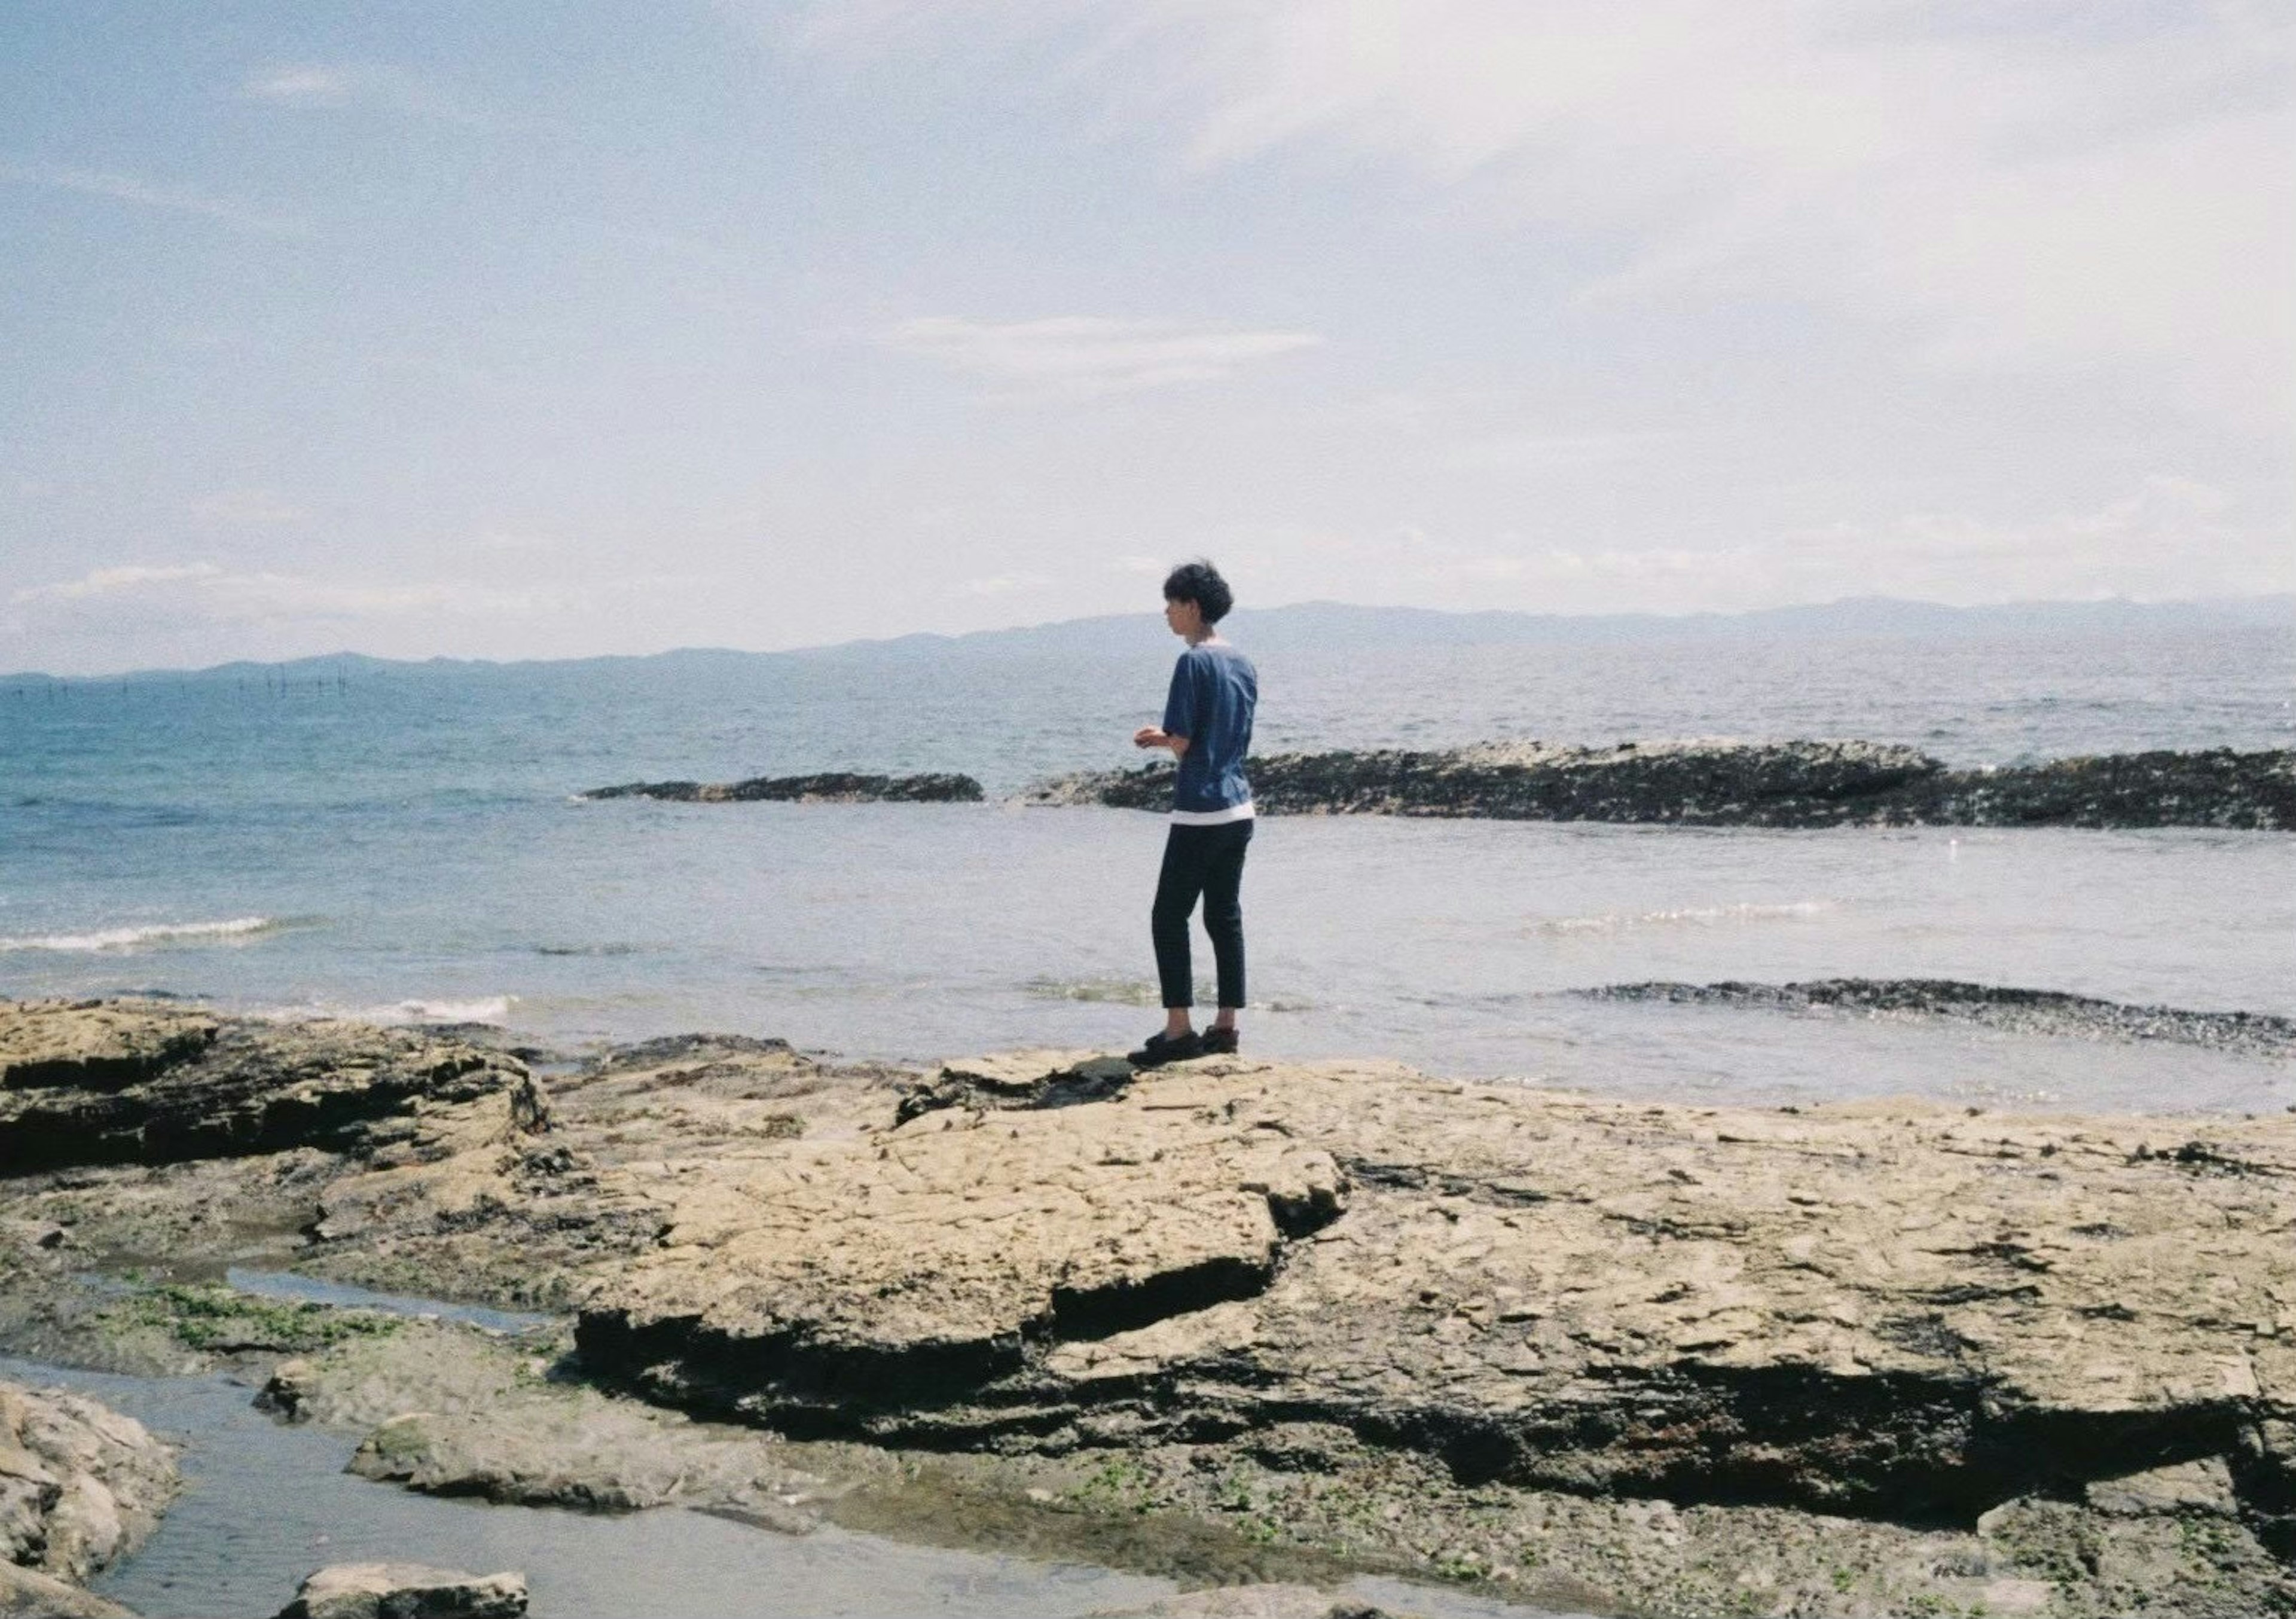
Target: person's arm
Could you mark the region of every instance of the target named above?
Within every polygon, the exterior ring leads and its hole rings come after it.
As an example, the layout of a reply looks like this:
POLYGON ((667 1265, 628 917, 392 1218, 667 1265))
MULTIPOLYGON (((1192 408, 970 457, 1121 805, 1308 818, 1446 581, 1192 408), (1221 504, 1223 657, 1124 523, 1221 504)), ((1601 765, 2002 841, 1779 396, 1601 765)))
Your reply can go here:
POLYGON ((1189 737, 1171 734, 1156 726, 1146 726, 1135 732, 1134 740, 1135 746, 1142 748, 1164 748, 1170 749, 1177 759, 1185 755, 1190 745, 1189 737))
POLYGON ((1134 736, 1135 746, 1142 748, 1162 748, 1169 749, 1177 759, 1184 756, 1189 747, 1195 704, 1196 660, 1184 653, 1176 665, 1161 724, 1142 727, 1134 736))

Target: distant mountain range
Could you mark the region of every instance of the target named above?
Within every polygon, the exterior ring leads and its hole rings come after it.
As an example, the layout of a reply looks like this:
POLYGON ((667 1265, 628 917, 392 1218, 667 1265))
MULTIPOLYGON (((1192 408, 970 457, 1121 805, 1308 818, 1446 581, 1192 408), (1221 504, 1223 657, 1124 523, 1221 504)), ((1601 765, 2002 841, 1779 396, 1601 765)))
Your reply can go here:
MULTIPOLYGON (((1815 639, 1829 637, 1971 638, 2070 634, 2132 634, 2266 628, 2296 631, 2296 593, 2182 602, 2041 601, 1962 608, 1881 596, 1732 614, 1567 616, 1492 610, 1472 612, 1316 602, 1235 611, 1225 630, 1238 643, 1268 654, 1344 646, 1391 648, 1502 643, 1578 644, 1643 641, 1815 639)), ((517 666, 475 659, 390 660, 348 651, 274 663, 234 662, 196 671, 159 670, 97 677, 107 681, 171 679, 307 680, 336 676, 472 673, 493 668, 772 659, 916 662, 933 658, 1151 654, 1169 645, 1169 634, 1153 613, 1136 612, 955 635, 923 634, 775 652, 688 648, 653 655, 535 661, 517 666)), ((0 683, 34 683, 58 677, 29 673, 0 676, 0 683)))

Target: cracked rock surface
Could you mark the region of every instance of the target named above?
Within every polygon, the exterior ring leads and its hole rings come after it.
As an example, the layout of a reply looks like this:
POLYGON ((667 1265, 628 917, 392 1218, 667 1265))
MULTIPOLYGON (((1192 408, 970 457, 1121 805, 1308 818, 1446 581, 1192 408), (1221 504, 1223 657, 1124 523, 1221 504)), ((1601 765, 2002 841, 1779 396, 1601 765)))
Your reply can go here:
POLYGON ((546 1107, 522 1063, 512 1058, 413 1032, 332 1020, 285 1026, 224 1018, 169 1002, 0 1002, 0 1174, 105 1164, 158 1164, 314 1148, 340 1152, 379 1152, 413 1139, 424 1116, 459 1107, 463 1128, 495 1126, 497 1135, 539 1128, 546 1107), (465 1104, 493 1100, 483 1124, 465 1104))
POLYGON ((455 1074, 289 1147, 187 1160, 102 1162, 0 1175, 0 1344, 70 1348, 160 1329, 72 1280, 117 1254, 193 1264, 295 1270, 401 1292, 578 1311, 572 1359, 457 1372, 430 1329, 339 1335, 275 1376, 279 1407, 371 1436, 360 1470, 420 1488, 600 1506, 694 1500, 802 1529, 816 1498, 860 1513, 869 1501, 814 1476, 847 1451, 959 1469, 964 1486, 1021 1496, 982 1520, 1101 1512, 1128 1524, 1175 1516, 1230 1541, 1492 1581, 1562 1608, 1799 1613, 2119 1612, 2296 1613, 2296 1118, 2046 1117, 1883 1101, 1767 1110, 1634 1103, 1439 1079, 1391 1064, 1285 1065, 1215 1058, 1135 1075, 1093 1053, 1006 1053, 921 1073, 813 1058, 775 1040, 700 1035, 644 1043, 544 1075, 439 1034, 249 1028, 224 1018, 202 1051, 299 1075, 321 1041, 375 1071, 455 1074), (657 1408, 749 1423, 762 1448, 657 1408))
POLYGON ((667 1191, 660 1245, 600 1281, 580 1320, 582 1355, 661 1396, 799 1428, 930 1444, 1031 1448, 1212 1438, 1307 1421, 1438 1457, 1459 1477, 1670 1500, 1784 1504, 1919 1523, 1969 1523, 2002 1502, 2213 1458, 2256 1531, 2289 1555, 2296 1392, 2296 1119, 2215 1124, 1988 1116, 1898 1102, 1774 1113, 1634 1105, 1441 1082, 1386 1066, 1285 1067, 1230 1060, 1160 1071, 1090 1107, 933 1110, 873 1137, 815 1143, 667 1191))

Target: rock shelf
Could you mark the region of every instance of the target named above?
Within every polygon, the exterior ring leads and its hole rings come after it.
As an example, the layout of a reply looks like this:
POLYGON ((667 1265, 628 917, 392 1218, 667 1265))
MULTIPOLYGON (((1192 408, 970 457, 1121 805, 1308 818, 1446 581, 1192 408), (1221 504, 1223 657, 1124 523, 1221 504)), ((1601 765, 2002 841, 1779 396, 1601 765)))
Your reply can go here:
POLYGON ((413 1134, 424 1115, 486 1098, 497 1116, 495 1133, 537 1127, 546 1105, 523 1065, 513 1058, 425 1034, 332 1020, 285 1026, 222 1018, 171 1002, 0 1002, 0 1174, 110 1163, 154 1164, 307 1148, 371 1153, 413 1134))
MULTIPOLYGON (((1439 817, 1794 828, 1873 825, 2063 826, 2087 828, 2208 827, 2258 830, 2296 830, 2296 751, 2164 751, 2062 759, 2030 765, 1957 771, 1912 748, 1858 741, 1665 741, 1592 748, 1524 742, 1439 751, 1388 750, 1258 756, 1249 765, 1257 807, 1269 814, 1374 814, 1439 817)), ((1072 774, 1039 785, 1025 797, 1028 804, 1161 809, 1169 805, 1170 766, 1072 774)))
POLYGON ((141 1019, 209 1016, 245 1110, 268 1042, 279 1085, 308 1084, 313 1040, 494 1080, 377 1108, 378 1134, 324 1131, 270 1156, 225 1156, 0 1176, 1 1341, 117 1319, 117 1305, 73 1302, 73 1279, 102 1252, 227 1254, 379 1288, 571 1308, 574 1354, 512 1402, 473 1397, 396 1408, 385 1364, 444 1366, 453 1336, 342 1336, 277 1369, 268 1399, 298 1415, 371 1426, 360 1470, 420 1488, 640 1506, 702 1486, 715 1500, 792 1500, 816 1489, 813 1451, 767 1456, 742 1446, 734 1430, 648 1418, 728 1419, 780 1444, 935 1463, 1028 1491, 1015 1511, 1179 1515, 1317 1554, 1475 1577, 1561 1607, 1825 1613, 2296 1614, 2296 1120, 2009 1116, 1898 1100, 1772 1110, 1647 1104, 1462 1083, 1388 1065, 1211 1059, 1136 1075, 1088 1053, 1000 1054, 927 1072, 816 1059, 776 1042, 697 1035, 610 1053, 537 1083, 505 1059, 434 1036, 250 1026, 212 1015, 119 1006, 0 1007, 0 1048, 33 1062, 53 1051, 166 1043, 141 1019), (547 1107, 521 1107, 521 1084, 547 1086, 547 1107))

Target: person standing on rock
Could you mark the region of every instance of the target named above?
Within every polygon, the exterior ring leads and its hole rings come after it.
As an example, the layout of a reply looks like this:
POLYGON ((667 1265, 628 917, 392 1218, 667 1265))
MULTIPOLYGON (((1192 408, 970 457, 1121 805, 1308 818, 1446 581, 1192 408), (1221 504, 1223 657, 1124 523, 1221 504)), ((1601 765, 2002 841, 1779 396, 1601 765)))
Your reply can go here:
POLYGON ((1132 739, 1138 748, 1168 748, 1178 761, 1166 846, 1152 913, 1152 934, 1167 1026, 1128 1057, 1144 1068, 1210 1053, 1234 1053, 1238 1048, 1237 1017, 1245 1001, 1245 959, 1239 886, 1254 823, 1253 802, 1244 771, 1257 699, 1257 674, 1250 659, 1218 635, 1218 626, 1233 606, 1232 590, 1210 561, 1199 560, 1174 568, 1163 585, 1165 622, 1188 645, 1176 665, 1160 726, 1143 726, 1132 739), (1218 1004, 1215 1021, 1200 1034, 1192 1026, 1193 988, 1189 922, 1200 896, 1216 959, 1218 1004))

